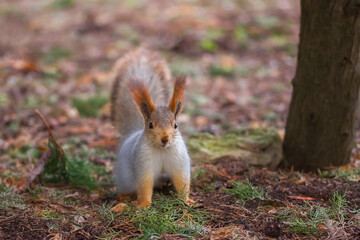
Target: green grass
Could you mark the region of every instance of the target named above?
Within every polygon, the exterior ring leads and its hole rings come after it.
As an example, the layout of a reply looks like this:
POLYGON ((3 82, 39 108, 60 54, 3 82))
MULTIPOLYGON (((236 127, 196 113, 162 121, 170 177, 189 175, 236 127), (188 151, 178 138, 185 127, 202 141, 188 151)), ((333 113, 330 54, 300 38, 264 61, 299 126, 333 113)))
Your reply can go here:
POLYGON ((51 7, 55 9, 61 9, 70 8, 74 6, 75 2, 74 0, 56 0, 52 2, 51 7))
POLYGON ((210 66, 209 70, 209 74, 212 76, 216 76, 233 77, 235 74, 235 69, 231 67, 226 67, 215 65, 211 66, 210 66))
POLYGON ((97 95, 89 98, 73 98, 72 102, 74 107, 77 108, 78 111, 81 117, 94 117, 98 116, 98 115, 100 108, 108 102, 108 96, 97 95))
POLYGON ((0 110, 4 107, 9 103, 9 99, 7 94, 5 93, 0 93, 0 110))
MULTIPOLYGON (((44 54, 43 61, 48 64, 53 64, 60 60, 61 59, 67 58, 71 56, 72 56, 73 53, 69 50, 61 47, 59 46, 54 46, 56 47, 52 47, 45 55, 44 54)), ((64 1, 57 1, 60 2, 66 2, 64 1)))
POLYGON ((349 211, 348 206, 348 202, 345 197, 347 192, 341 195, 338 191, 335 191, 331 199, 329 199, 329 207, 323 207, 318 204, 312 206, 310 203, 306 202, 306 206, 299 211, 295 212, 286 216, 287 220, 291 222, 290 230, 294 232, 302 234, 308 236, 316 236, 318 237, 322 235, 322 230, 318 226, 326 226, 330 219, 333 224, 331 226, 342 226, 348 216, 349 211))
POLYGON ((340 170, 335 173, 336 176, 340 178, 349 180, 350 181, 359 181, 360 177, 360 168, 352 168, 348 170, 340 170))
POLYGON ((342 196, 338 191, 335 191, 332 197, 329 201, 329 202, 331 206, 328 212, 330 218, 336 219, 341 222, 344 222, 346 215, 347 217, 348 212, 347 212, 349 201, 346 200, 346 192, 347 192, 346 190, 342 196))
POLYGON ((248 44, 249 40, 249 36, 246 29, 242 26, 237 26, 234 31, 234 37, 236 41, 241 45, 239 46, 246 47, 248 44))
POLYGON ((159 238, 165 234, 175 234, 180 235, 184 238, 190 238, 206 234, 204 231, 205 217, 205 212, 201 210, 192 208, 193 207, 187 205, 180 197, 174 194, 171 196, 164 196, 160 194, 155 194, 151 207, 147 208, 137 208, 133 206, 126 208, 122 214, 127 216, 127 222, 130 223, 139 228, 142 234, 139 238, 142 239, 159 238))
POLYGON ((10 188, 8 187, 4 184, 0 184, 0 209, 16 208, 25 209, 26 207, 23 200, 22 201, 21 197, 14 193, 14 192, 13 188, 10 188))
POLYGON ((291 224, 290 230, 304 235, 320 236, 321 234, 321 230, 317 227, 322 224, 323 224, 327 217, 327 209, 323 207, 317 205, 315 206, 311 206, 309 211, 305 213, 307 215, 304 217, 295 217, 293 222, 291 224))
POLYGON ((352 168, 345 170, 338 169, 334 170, 322 170, 318 169, 318 176, 322 178, 338 178, 347 180, 352 181, 359 181, 360 177, 360 168, 355 168, 352 168))
POLYGON ((120 214, 116 213, 113 211, 111 209, 105 202, 100 209, 99 207, 97 210, 99 214, 99 217, 102 223, 103 222, 106 226, 106 227, 110 226, 114 221, 120 214))
POLYGON ((258 187, 253 186, 250 181, 247 178, 245 183, 238 182, 232 181, 229 182, 233 184, 233 189, 225 189, 223 190, 227 191, 238 198, 240 198, 241 203, 244 204, 246 200, 252 200, 257 198, 263 200, 268 199, 268 193, 263 190, 260 186, 258 187))
POLYGON ((200 40, 200 45, 202 49, 210 52, 216 52, 218 50, 218 46, 217 43, 210 39, 205 39, 201 41, 200 40))

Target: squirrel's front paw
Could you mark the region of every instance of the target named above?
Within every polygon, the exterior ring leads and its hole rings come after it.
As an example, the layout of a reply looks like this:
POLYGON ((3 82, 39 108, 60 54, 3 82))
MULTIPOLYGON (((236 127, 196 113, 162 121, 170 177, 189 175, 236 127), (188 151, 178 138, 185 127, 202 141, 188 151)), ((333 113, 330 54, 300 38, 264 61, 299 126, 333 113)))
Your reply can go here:
POLYGON ((147 202, 141 202, 137 204, 137 207, 150 207, 151 205, 151 203, 147 202))
POLYGON ((195 201, 191 199, 187 199, 186 203, 190 205, 196 204, 196 201, 195 201))

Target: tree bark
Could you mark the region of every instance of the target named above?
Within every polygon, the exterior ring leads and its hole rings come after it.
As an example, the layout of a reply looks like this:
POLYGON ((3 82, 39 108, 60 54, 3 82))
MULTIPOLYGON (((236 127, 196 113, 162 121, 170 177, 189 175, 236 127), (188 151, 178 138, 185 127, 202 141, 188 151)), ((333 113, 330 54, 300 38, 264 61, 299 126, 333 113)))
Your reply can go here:
POLYGON ((293 93, 286 125, 286 132, 283 147, 285 163, 298 169, 313 170, 326 167, 343 165, 349 162, 355 133, 356 111, 359 97, 360 75, 360 0, 301 0, 301 15, 300 38, 297 67, 295 77, 293 81, 293 93))

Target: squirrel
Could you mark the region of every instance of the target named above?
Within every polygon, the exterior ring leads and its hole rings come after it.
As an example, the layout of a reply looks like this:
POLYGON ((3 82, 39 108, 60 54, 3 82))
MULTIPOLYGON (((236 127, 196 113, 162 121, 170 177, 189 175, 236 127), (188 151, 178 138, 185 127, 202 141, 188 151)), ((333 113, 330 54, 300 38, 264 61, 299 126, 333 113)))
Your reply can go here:
POLYGON ((128 53, 116 62, 113 71, 113 83, 111 97, 111 117, 123 139, 120 144, 120 149, 118 153, 114 174, 119 195, 125 197, 137 194, 137 205, 148 207, 151 203, 154 186, 166 177, 171 180, 176 190, 188 204, 194 204, 193 200, 189 199, 191 159, 188 154, 186 146, 180 133, 176 120, 183 108, 183 98, 187 76, 180 76, 175 79, 173 94, 167 105, 166 102, 169 97, 168 87, 171 78, 170 71, 165 61, 153 52, 145 49, 138 49, 128 53))

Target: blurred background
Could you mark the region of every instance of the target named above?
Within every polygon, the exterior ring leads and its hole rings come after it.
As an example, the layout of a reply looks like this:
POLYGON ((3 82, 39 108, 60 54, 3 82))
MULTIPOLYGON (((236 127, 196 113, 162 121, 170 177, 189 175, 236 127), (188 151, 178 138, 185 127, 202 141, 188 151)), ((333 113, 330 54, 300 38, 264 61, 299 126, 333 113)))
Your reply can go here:
POLYGON ((140 46, 144 46, 159 52, 169 63, 173 76, 186 73, 191 80, 186 93, 184 112, 178 121, 180 129, 186 137, 195 132, 208 132, 218 135, 237 127, 274 126, 282 136, 291 94, 291 81, 295 72, 299 25, 299 1, 272 0, 214 1, 202 0, 180 1, 158 0, 154 1, 136 0, 117 1, 113 0, 10 0, 0 2, 0 108, 0 180, 10 186, 20 185, 24 180, 24 176, 33 169, 47 143, 48 132, 34 110, 39 109, 51 126, 64 150, 72 155, 106 167, 106 172, 111 175, 112 165, 120 136, 110 121, 109 100, 111 85, 108 77, 115 61, 128 51, 140 46))
POLYGON ((58 133, 59 137, 87 135, 84 141, 91 142, 113 136, 109 119, 108 101, 111 84, 107 78, 114 62, 126 52, 138 46, 144 46, 157 51, 168 61, 174 76, 184 73, 192 78, 187 93, 185 112, 180 120, 184 134, 194 131, 208 131, 218 135, 229 128, 241 125, 265 125, 283 129, 291 94, 291 81, 295 71, 299 26, 299 1, 273 0, 212 1, 204 0, 175 1, 161 0, 152 1, 138 0, 36 0, 3 0, 0 4, 0 23, 2 27, 0 39, 0 129, 0 149, 4 150, 25 142, 31 145, 43 137, 38 131, 43 127, 33 111, 37 107, 51 122, 54 128, 62 128, 58 133))

